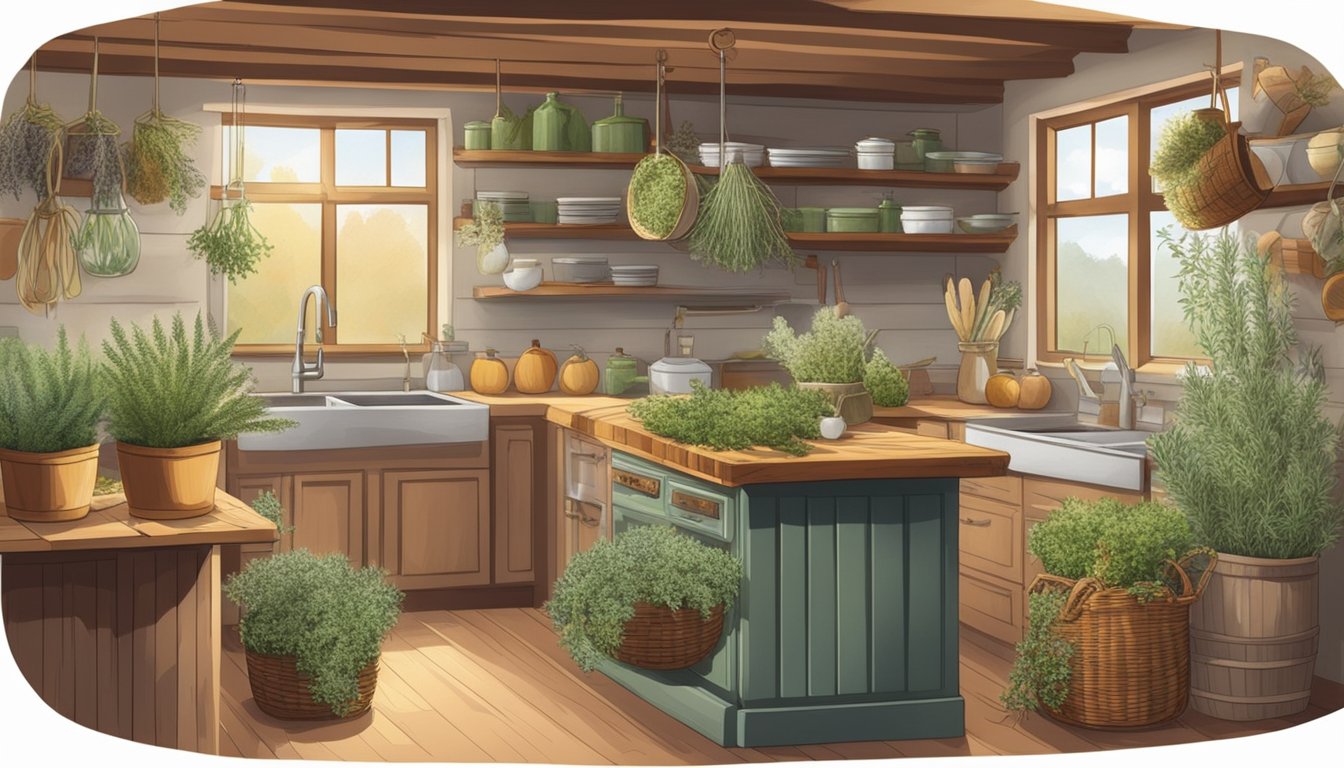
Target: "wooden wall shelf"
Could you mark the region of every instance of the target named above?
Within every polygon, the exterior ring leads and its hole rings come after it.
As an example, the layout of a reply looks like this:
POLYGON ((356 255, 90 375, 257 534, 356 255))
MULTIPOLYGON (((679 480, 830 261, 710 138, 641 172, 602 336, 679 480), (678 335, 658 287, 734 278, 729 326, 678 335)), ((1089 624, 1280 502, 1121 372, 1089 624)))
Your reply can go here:
POLYGON ((695 287, 669 286, 633 287, 619 286, 609 283, 563 283, 546 281, 532 290, 524 292, 514 291, 504 286, 475 286, 472 298, 480 300, 518 299, 535 300, 559 299, 656 300, 675 302, 693 302, 697 304, 750 305, 771 305, 790 300, 792 296, 785 292, 756 292, 737 290, 720 290, 695 287))
POLYGON ((457 165, 468 168, 489 167, 550 167, 631 169, 646 155, 642 153, 611 153, 509 150, 468 150, 458 147, 453 149, 453 159, 457 165))
MULTIPOLYGON (((969 235, 957 233, 951 234, 833 233, 788 233, 789 240, 796 248, 833 251, 943 253, 1004 253, 1017 237, 1018 229, 1014 226, 998 233, 969 235)), ((626 224, 586 225, 569 225, 510 222, 505 224, 506 233, 509 237, 532 239, 571 239, 638 240, 638 236, 626 224)), ((458 218, 453 221, 456 230, 471 219, 458 218)))
MULTIPOLYGON (((1260 209, 1273 208, 1292 207, 1306 205, 1310 205, 1327 200, 1330 184, 1329 180, 1313 183, 1280 185, 1272 190, 1260 209)), ((1344 188, 1340 188, 1339 194, 1344 195, 1344 188)))

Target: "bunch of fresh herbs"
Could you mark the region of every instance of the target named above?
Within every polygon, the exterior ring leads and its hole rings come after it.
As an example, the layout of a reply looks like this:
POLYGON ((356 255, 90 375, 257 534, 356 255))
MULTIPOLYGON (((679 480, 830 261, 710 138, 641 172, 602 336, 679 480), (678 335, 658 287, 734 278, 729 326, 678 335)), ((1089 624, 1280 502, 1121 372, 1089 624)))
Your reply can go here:
POLYGON ((552 599, 544 606, 559 633, 561 645, 568 650, 579 667, 589 672, 621 646, 626 622, 634 616, 636 602, 645 602, 674 609, 692 608, 708 618, 714 606, 723 605, 726 612, 739 591, 742 578, 742 562, 728 552, 704 544, 667 526, 638 526, 617 535, 613 541, 599 540, 591 549, 575 554, 556 583, 552 599))
POLYGON ((212 273, 225 275, 231 283, 255 273, 259 262, 273 252, 273 245, 250 222, 251 203, 245 198, 225 200, 212 222, 199 228, 192 233, 187 244, 188 248, 197 258, 204 259, 212 273))
POLYGON ((821 418, 833 415, 833 408, 824 392, 783 387, 778 384, 741 390, 710 389, 697 381, 692 381, 692 395, 653 395, 633 402, 628 408, 629 414, 651 432, 688 444, 708 447, 714 450, 741 450, 763 445, 793 455, 805 455, 811 448, 804 440, 820 438, 819 423, 821 418))
POLYGON ((814 315, 811 330, 797 335, 783 317, 775 316, 772 329, 764 338, 763 347, 766 354, 780 361, 797 382, 846 384, 864 381, 866 369, 866 351, 871 339, 860 319, 853 315, 838 317, 831 306, 821 306, 814 315))
POLYGON ((681 216, 686 200, 686 171, 680 160, 669 154, 653 154, 645 157, 635 166, 629 187, 630 205, 630 216, 633 222, 649 234, 659 239, 665 238, 673 232, 681 216))
POLYGON ((135 121, 131 140, 123 146, 128 193, 142 204, 153 204, 168 200, 171 209, 180 215, 186 211, 188 200, 197 197, 206 186, 206 177, 197 167, 186 149, 194 145, 201 131, 199 125, 165 115, 155 109, 135 121))
POLYGON ((311 679, 310 690, 314 701, 329 705, 336 716, 344 716, 358 697, 358 674, 380 655, 381 644, 398 619, 404 594, 386 582, 384 572, 371 566, 356 570, 340 552, 317 556, 304 549, 253 560, 242 571, 230 577, 223 587, 225 595, 246 610, 238 623, 243 647, 254 653, 294 657, 297 671, 311 679))
POLYGON ((696 222, 691 231, 689 246, 692 258, 730 272, 744 273, 760 269, 773 262, 780 262, 791 267, 800 262, 783 230, 780 215, 781 207, 773 192, 743 163, 735 160, 722 168, 719 179, 702 199, 696 222))
POLYGON ((1051 709, 1058 709, 1068 697, 1071 678, 1070 661, 1075 651, 1074 646, 1053 630, 1066 602, 1067 594, 1056 590, 1031 592, 1028 596, 1028 622, 1024 638, 1016 644, 1017 659, 1009 673, 1009 685, 999 698, 1006 710, 1014 711, 1035 710, 1042 704, 1051 709))
POLYGON ((121 128, 95 108, 84 115, 78 124, 68 129, 69 156, 65 160, 65 175, 74 178, 89 178, 92 185, 92 199, 96 201, 116 201, 123 191, 124 173, 118 139, 121 128))
POLYGON ((1226 135, 1226 126, 1220 121, 1204 119, 1193 112, 1187 112, 1170 120, 1163 129, 1149 169, 1152 177, 1158 180, 1164 191, 1177 189, 1198 179, 1197 166, 1200 159, 1226 135))
POLYGON ((293 526, 286 526, 284 522, 284 509, 278 497, 271 490, 264 490, 250 504, 253 510, 260 516, 273 523, 281 534, 289 533, 294 530, 293 526))
POLYGON ((71 348, 63 325, 58 330, 56 347, 50 350, 11 338, 0 339, 0 449, 34 453, 52 453, 87 447, 97 442, 96 427, 102 415, 105 394, 97 375, 97 369, 88 347, 82 340, 77 347, 71 348))
POLYGON ((490 201, 478 201, 473 208, 473 219, 461 227, 457 233, 457 243, 462 246, 476 246, 479 253, 488 253, 504 241, 505 230, 502 210, 498 204, 490 201))
MULTIPOLYGON (((1171 497, 1189 518, 1196 537, 1222 553, 1263 558, 1293 558, 1317 555, 1337 539, 1344 509, 1333 495, 1338 481, 1335 465, 1342 430, 1325 417, 1326 384, 1295 366, 1289 355, 1298 344, 1294 322, 1292 295, 1279 267, 1256 251, 1253 241, 1224 230, 1212 238, 1187 233, 1175 240, 1164 230, 1159 238, 1181 264, 1178 276, 1185 318, 1210 362, 1207 369, 1190 362, 1183 373, 1184 390, 1171 428, 1148 439, 1158 471, 1171 497)), ((1310 361, 1312 349, 1299 349, 1298 357, 1310 361)))
POLYGON ((222 339, 212 328, 207 332, 201 313, 197 314, 192 335, 189 339, 181 313, 174 316, 168 333, 156 315, 148 333, 133 324, 129 335, 114 317, 109 322, 111 338, 102 342, 105 359, 100 370, 109 390, 107 431, 117 440, 139 446, 162 448, 183 447, 220 439, 231 439, 244 432, 276 432, 294 425, 289 419, 268 418, 262 400, 251 395, 254 384, 250 369, 232 362, 232 348, 241 329, 222 339))
POLYGON ((865 366, 863 381, 865 389, 869 392, 875 405, 882 407, 899 407, 908 403, 909 389, 907 378, 901 370, 891 363, 882 349, 877 348, 865 366))

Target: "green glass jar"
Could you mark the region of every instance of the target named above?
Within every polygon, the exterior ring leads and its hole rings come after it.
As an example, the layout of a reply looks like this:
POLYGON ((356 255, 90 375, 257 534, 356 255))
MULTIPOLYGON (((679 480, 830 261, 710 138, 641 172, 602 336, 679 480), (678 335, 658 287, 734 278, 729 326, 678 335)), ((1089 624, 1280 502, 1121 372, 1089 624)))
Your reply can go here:
POLYGON ((491 146, 491 124, 484 121, 472 121, 465 124, 464 129, 464 149, 469 150, 489 150, 491 146))
POLYGON ((888 198, 881 201, 878 208, 879 231, 883 233, 899 233, 903 232, 900 219, 902 207, 893 200, 888 198))
POLYGON ((915 129, 908 134, 912 139, 913 148, 921 163, 924 163, 924 170, 931 170, 925 154, 931 151, 941 151, 943 147, 939 129, 915 129))

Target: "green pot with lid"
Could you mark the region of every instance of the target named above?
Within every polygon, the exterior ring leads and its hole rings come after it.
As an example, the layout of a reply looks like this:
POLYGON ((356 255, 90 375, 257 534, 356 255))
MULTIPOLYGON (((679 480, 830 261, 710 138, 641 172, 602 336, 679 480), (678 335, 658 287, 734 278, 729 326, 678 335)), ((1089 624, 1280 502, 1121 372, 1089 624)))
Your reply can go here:
POLYGON ((592 151, 606 153, 642 153, 646 151, 647 143, 647 120, 625 115, 623 109, 623 97, 619 94, 615 96, 613 115, 593 122, 591 133, 592 151))
POLYGON ((489 150, 491 146, 491 138, 492 128, 490 122, 478 121, 467 122, 464 127, 464 150, 489 150))
POLYGON ((588 126, 581 112, 576 108, 559 100, 557 92, 551 92, 546 95, 545 101, 536 110, 533 116, 531 148, 536 151, 567 151, 586 152, 591 151, 591 138, 588 126))
POLYGON ((622 347, 617 347, 614 353, 607 358, 603 380, 605 394, 615 396, 622 395, 635 384, 648 382, 648 376, 637 375, 637 361, 635 357, 625 354, 622 347))

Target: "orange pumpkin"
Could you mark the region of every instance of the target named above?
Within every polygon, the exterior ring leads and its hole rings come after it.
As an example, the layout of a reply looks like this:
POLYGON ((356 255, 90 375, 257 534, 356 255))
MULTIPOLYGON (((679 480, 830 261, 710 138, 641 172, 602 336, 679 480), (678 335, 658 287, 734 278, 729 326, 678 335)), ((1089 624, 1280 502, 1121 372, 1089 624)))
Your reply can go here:
POLYGON ((591 394, 597 389, 600 379, 600 370, 595 362, 585 354, 581 347, 575 346, 576 352, 565 361, 559 372, 559 389, 566 394, 578 396, 591 394))
POLYGON ((1049 403, 1052 393, 1052 385, 1049 379, 1034 369, 1029 369, 1024 375, 1020 383, 1020 392, 1018 407, 1023 409, 1034 410, 1043 408, 1049 403))
POLYGON ((471 365, 469 374, 470 384, 473 390, 480 394, 495 395, 504 393, 508 389, 510 377, 508 368, 504 361, 496 357, 496 349, 487 349, 483 354, 479 354, 471 365))
POLYGON ((525 394, 540 394, 550 391, 555 381, 558 369, 558 363, 554 354, 548 350, 541 347, 539 340, 533 339, 530 347, 521 354, 514 368, 514 383, 517 390, 525 394))
POLYGON ((1018 405, 1021 388, 1018 382, 1011 373, 1001 372, 989 378, 985 386, 985 396, 990 405, 1000 408, 1012 408, 1018 405))

